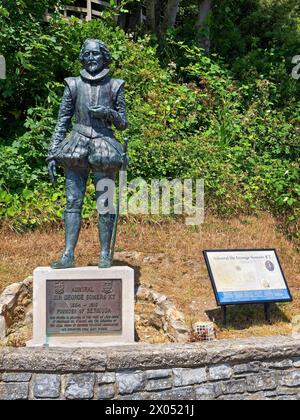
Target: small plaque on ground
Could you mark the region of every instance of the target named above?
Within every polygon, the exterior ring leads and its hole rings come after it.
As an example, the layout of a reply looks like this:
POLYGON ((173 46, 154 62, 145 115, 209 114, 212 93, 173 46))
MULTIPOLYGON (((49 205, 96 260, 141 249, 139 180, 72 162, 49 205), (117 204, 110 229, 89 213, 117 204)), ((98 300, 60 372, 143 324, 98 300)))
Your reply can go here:
POLYGON ((97 279, 95 280, 47 280, 46 287, 47 335, 100 335, 122 334, 122 279, 97 279))

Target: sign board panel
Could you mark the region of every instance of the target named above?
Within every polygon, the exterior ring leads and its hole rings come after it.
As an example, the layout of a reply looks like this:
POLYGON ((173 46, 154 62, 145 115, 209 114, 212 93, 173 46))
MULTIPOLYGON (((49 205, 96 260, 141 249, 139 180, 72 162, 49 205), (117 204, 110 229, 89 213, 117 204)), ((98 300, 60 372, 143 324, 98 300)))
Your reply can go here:
POLYGON ((218 305, 224 305, 281 302, 287 302, 293 300, 290 292, 275 249, 256 249, 254 250, 208 250, 203 252, 218 305))

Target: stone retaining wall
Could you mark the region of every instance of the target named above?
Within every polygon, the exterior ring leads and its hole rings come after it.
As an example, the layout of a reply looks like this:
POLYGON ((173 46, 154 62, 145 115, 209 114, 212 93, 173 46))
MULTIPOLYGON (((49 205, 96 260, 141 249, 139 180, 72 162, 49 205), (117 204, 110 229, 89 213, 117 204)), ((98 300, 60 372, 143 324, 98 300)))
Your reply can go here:
POLYGON ((0 399, 70 399, 163 400, 247 399, 300 399, 300 338, 274 337, 242 340, 227 340, 204 344, 140 345, 87 350, 51 349, 22 349, 0 348, 0 399))

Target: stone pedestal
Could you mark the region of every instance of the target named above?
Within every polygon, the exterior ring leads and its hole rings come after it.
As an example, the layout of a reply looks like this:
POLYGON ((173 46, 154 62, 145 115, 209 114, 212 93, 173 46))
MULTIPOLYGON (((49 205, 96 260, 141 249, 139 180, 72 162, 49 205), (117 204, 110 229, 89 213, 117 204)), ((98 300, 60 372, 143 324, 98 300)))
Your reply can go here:
POLYGON ((27 343, 27 347, 39 347, 43 346, 56 347, 92 347, 130 344, 134 343, 134 270, 128 267, 113 267, 109 269, 99 269, 95 267, 89 267, 61 270, 40 267, 34 271, 33 290, 33 339, 27 343))

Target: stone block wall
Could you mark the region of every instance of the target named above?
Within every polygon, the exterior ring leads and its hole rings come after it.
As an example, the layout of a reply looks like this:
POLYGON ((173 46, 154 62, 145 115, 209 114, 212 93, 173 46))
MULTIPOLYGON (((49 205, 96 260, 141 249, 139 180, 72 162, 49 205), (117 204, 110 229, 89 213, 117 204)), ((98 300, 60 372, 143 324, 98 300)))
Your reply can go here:
POLYGON ((275 337, 241 340, 227 340, 204 344, 140 345, 93 349, 18 349, 4 348, 0 349, 0 399, 16 400, 21 399, 61 399, 74 400, 78 399, 115 400, 295 400, 300 398, 300 338, 275 337))

